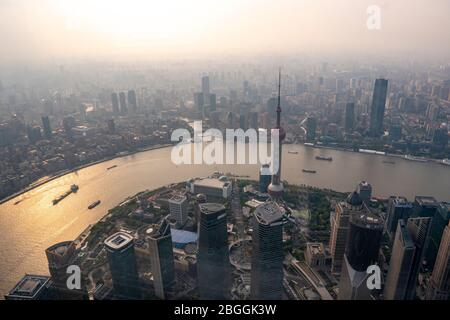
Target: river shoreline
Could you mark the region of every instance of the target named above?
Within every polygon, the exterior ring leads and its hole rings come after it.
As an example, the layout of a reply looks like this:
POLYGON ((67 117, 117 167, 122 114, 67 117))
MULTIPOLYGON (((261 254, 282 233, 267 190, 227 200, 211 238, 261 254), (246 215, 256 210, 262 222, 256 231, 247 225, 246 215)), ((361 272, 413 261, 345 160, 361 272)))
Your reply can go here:
POLYGON ((409 155, 389 153, 372 150, 359 149, 358 151, 351 149, 339 147, 334 147, 319 145, 310 145, 303 143, 304 146, 319 149, 325 149, 339 151, 350 152, 362 154, 375 155, 383 156, 387 157, 404 159, 410 161, 440 164, 440 165, 449 166, 449 165, 442 162, 447 159, 441 159, 422 157, 417 157, 409 155))
MULTIPOLYGON (((0 200, 0 205, 13 199, 46 183, 70 173, 76 172, 76 171, 105 162, 123 157, 148 151, 165 148, 170 146, 173 144, 167 144, 163 145, 152 146, 123 154, 119 153, 113 156, 93 162, 60 172, 50 176, 47 178, 41 178, 31 184, 27 187, 9 196, 0 200)), ((300 145, 317 149, 323 149, 355 153, 362 154, 383 156, 391 158, 398 158, 410 161, 439 164, 439 165, 450 166, 444 163, 443 164, 443 159, 425 158, 422 160, 416 160, 412 158, 408 158, 408 155, 400 154, 394 154, 382 152, 378 152, 375 150, 367 150, 372 152, 368 152, 356 151, 352 149, 319 145, 310 145, 303 143, 298 144, 294 143, 287 144, 288 145, 300 145)))
POLYGON ((15 193, 0 200, 0 205, 9 201, 19 196, 36 188, 63 176, 92 166, 112 160, 136 154, 148 151, 160 149, 165 148, 171 146, 171 144, 165 144, 163 145, 158 145, 140 149, 132 152, 127 152, 123 154, 119 153, 113 156, 79 166, 72 169, 65 170, 61 172, 56 173, 45 178, 45 177, 39 179, 32 183, 27 187, 15 193))

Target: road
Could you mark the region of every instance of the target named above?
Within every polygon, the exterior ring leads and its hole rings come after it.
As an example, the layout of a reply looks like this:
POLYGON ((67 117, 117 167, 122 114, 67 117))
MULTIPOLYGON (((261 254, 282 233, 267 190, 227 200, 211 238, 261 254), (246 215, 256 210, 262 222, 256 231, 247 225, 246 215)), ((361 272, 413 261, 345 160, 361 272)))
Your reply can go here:
POLYGON ((245 227, 243 218, 242 209, 240 201, 240 190, 238 185, 237 184, 235 178, 233 181, 232 197, 231 202, 231 209, 236 222, 237 233, 239 239, 242 239, 244 236, 245 227))

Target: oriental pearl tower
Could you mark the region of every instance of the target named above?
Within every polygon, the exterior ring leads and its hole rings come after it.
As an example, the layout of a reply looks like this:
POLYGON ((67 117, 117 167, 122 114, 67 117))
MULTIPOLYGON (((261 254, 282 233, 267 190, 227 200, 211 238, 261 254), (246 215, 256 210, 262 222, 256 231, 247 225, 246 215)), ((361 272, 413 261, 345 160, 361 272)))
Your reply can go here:
POLYGON ((276 111, 277 115, 277 119, 276 126, 273 130, 278 130, 279 148, 278 157, 277 162, 278 160, 278 168, 277 172, 274 172, 272 176, 271 182, 268 188, 268 192, 272 199, 281 199, 283 192, 283 185, 281 182, 281 173, 282 151, 282 143, 286 136, 286 132, 281 126, 281 118, 280 120, 281 114, 280 100, 281 88, 281 68, 279 71, 278 98, 278 102, 276 111))

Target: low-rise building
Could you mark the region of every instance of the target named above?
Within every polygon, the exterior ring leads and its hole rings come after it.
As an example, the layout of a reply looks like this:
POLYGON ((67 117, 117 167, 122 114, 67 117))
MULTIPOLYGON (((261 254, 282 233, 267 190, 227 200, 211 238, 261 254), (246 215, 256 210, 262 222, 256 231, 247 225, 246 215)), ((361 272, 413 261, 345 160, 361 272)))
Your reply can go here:
POLYGON ((305 259, 307 263, 310 267, 317 268, 321 269, 329 267, 331 264, 332 259, 330 254, 325 247, 323 243, 317 242, 308 242, 306 245, 305 255, 305 259))

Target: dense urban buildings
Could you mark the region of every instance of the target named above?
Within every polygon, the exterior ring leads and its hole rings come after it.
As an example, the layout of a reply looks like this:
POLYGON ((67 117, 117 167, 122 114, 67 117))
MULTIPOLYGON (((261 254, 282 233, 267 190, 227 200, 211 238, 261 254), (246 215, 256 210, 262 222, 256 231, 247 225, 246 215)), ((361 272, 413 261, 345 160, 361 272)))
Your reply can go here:
MULTIPOLYGON (((387 300, 450 300, 450 40, 450 1, 389 0, 379 1, 255 1, 223 1, 63 0, 22 1, 0 0, 0 300, 154 300, 157 308, 172 299, 173 317, 226 315, 258 314, 254 307, 277 307, 276 315, 285 315, 284 304, 275 300, 387 300), (221 310, 199 300, 231 300, 221 310)), ((402 310, 402 315, 418 306, 434 317, 436 307, 423 307, 423 303, 412 303, 402 310)), ((143 317, 158 317, 150 305, 143 317)), ((28 309, 38 314, 34 307, 14 310, 15 316, 28 309)), ((315 315, 332 308, 317 306, 315 315)), ((303 315, 304 302, 294 311, 303 315)), ((380 317, 390 315, 380 306, 380 317)), ((124 308, 130 317, 137 310, 124 308)), ((349 306, 346 317, 356 312, 349 306)), ((50 308, 45 315, 56 313, 50 308)))
MULTIPOLYGON (((269 175, 261 173, 270 167, 268 163, 259 165, 258 181, 246 184, 240 181, 233 187, 235 176, 231 173, 189 178, 182 188, 175 188, 159 198, 136 196, 138 209, 124 213, 127 218, 107 231, 95 233, 98 245, 86 250, 92 254, 80 253, 81 248, 70 241, 56 244, 46 251, 51 276, 46 286, 44 299, 139 299, 143 298, 175 299, 180 298, 231 299, 447 299, 446 229, 449 221, 448 203, 433 196, 407 196, 415 201, 410 202, 397 191, 395 196, 380 196, 385 190, 375 193, 369 181, 359 181, 354 192, 317 198, 312 190, 293 196, 291 186, 284 187, 283 182, 294 174, 289 169, 269 175), (64 272, 71 263, 79 264, 81 259, 89 270, 82 270, 82 289, 66 291, 68 274, 64 272), (379 291, 366 290, 368 260, 371 265, 378 265, 387 274, 379 291), (123 251, 106 242, 107 235, 118 231, 123 235, 123 251), (364 242, 364 252, 370 259, 356 253, 361 246, 354 237, 355 233, 379 243, 364 242), (273 221, 259 213, 271 206, 276 213, 273 221), (307 283, 293 281, 296 272, 307 279, 307 283), (105 266, 95 270, 89 269, 93 260, 105 266), (355 222, 369 216, 368 228, 355 222), (381 224, 386 238, 379 239, 381 224), (217 221, 208 219, 215 215, 220 217, 217 221), (128 273, 120 275, 126 264, 128 273)), ((386 167, 393 166, 398 170, 404 161, 432 162, 446 170, 444 159, 426 159, 421 152, 438 154, 445 159, 449 144, 445 137, 447 108, 437 101, 430 102, 422 118, 419 111, 404 111, 418 103, 394 94, 400 87, 398 78, 389 79, 389 92, 385 81, 359 77, 333 79, 334 75, 307 78, 292 82, 289 75, 280 75, 265 86, 273 88, 277 79, 277 92, 265 92, 256 81, 240 80, 243 88, 228 90, 239 77, 208 72, 208 76, 194 77, 194 86, 180 96, 174 92, 155 92, 129 84, 114 85, 104 89, 98 98, 82 98, 61 102, 59 95, 41 102, 42 113, 19 112, 9 120, 0 123, 0 143, 2 155, 2 195, 8 195, 42 177, 65 172, 98 161, 170 144, 170 132, 178 128, 192 129, 192 121, 202 119, 206 128, 276 129, 280 130, 280 151, 287 147, 287 165, 299 155, 289 144, 303 142, 308 153, 333 148, 366 153, 368 157, 390 155, 379 159, 386 167), (417 139, 428 139, 426 143, 416 143, 417 139), (283 110, 283 128, 281 124, 281 106, 283 110)), ((316 171, 314 164, 335 165, 335 159, 323 155, 314 157, 302 173, 321 175, 325 167, 316 171)), ((18 290, 32 298, 42 297, 32 290, 16 289, 14 293, 3 293, 10 299, 19 296, 18 290)), ((13 109, 21 109, 16 102, 13 109)))

